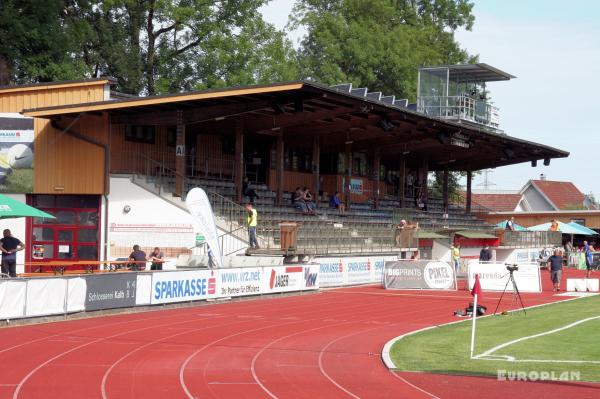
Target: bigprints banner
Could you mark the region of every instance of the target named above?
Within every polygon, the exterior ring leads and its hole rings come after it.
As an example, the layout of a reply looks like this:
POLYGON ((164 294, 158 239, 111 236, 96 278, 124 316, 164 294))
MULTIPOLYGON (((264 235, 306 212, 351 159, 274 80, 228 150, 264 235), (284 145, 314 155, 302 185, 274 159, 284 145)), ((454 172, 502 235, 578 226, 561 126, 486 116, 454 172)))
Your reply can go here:
POLYGON ((219 244, 217 227, 216 226, 214 216, 210 202, 205 192, 202 188, 196 187, 189 191, 185 201, 187 208, 202 232, 213 254, 213 260, 215 264, 215 267, 219 268, 223 266, 222 252, 219 244))
POLYGON ((444 290, 456 290, 456 278, 454 268, 445 262, 437 261, 427 261, 402 260, 398 261, 385 262, 384 275, 384 288, 389 289, 421 289, 444 290))

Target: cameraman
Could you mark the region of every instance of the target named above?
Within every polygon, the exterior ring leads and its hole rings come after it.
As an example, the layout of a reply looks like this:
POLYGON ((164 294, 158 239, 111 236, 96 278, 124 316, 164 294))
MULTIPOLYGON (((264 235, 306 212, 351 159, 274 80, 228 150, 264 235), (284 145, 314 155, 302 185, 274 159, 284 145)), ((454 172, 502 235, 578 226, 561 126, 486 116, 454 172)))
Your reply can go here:
POLYGON ((549 257, 547 262, 550 268, 550 273, 551 279, 554 285, 553 291, 560 291, 560 284, 562 272, 562 268, 563 260, 560 250, 555 250, 553 255, 549 257))

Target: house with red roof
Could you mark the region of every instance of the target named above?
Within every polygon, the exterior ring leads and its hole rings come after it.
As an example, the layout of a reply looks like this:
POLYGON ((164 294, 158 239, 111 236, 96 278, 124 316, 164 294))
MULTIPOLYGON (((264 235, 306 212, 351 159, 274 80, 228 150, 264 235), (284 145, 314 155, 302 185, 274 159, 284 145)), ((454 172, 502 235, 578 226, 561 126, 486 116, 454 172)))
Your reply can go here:
POLYGON ((595 204, 571 182, 545 180, 547 179, 542 175, 539 180, 530 180, 518 191, 474 191, 472 195, 472 203, 482 208, 486 208, 491 212, 531 212, 554 211, 577 210, 592 210, 596 209, 595 204))

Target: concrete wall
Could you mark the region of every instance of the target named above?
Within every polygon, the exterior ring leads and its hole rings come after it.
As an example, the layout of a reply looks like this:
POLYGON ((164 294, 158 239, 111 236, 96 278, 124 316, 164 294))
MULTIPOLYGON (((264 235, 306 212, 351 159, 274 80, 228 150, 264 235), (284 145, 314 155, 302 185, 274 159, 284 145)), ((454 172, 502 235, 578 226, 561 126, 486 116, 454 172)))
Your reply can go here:
MULTIPOLYGON (((107 234, 108 252, 108 258, 112 259, 128 256, 134 244, 139 244, 148 254, 156 245, 162 249, 168 261, 168 265, 174 267, 175 260, 179 254, 201 253, 195 246, 195 235, 200 232, 188 212, 130 181, 129 177, 110 177, 111 192, 108 198, 108 230, 107 234)), ((228 247, 245 248, 246 243, 235 240, 228 240, 228 247)), ((232 252, 232 248, 223 248, 224 253, 232 252)), ((219 230, 219 236, 225 232, 219 230)))

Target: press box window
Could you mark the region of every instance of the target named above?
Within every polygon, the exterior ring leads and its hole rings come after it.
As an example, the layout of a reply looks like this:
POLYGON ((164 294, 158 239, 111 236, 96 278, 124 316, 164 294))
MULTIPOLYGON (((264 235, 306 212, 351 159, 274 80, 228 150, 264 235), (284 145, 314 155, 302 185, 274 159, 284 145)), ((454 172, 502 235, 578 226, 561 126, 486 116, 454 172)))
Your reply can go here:
POLYGON ((125 128, 125 140, 128 141, 149 144, 155 144, 155 137, 156 133, 155 130, 155 126, 145 125, 127 125, 125 128))

